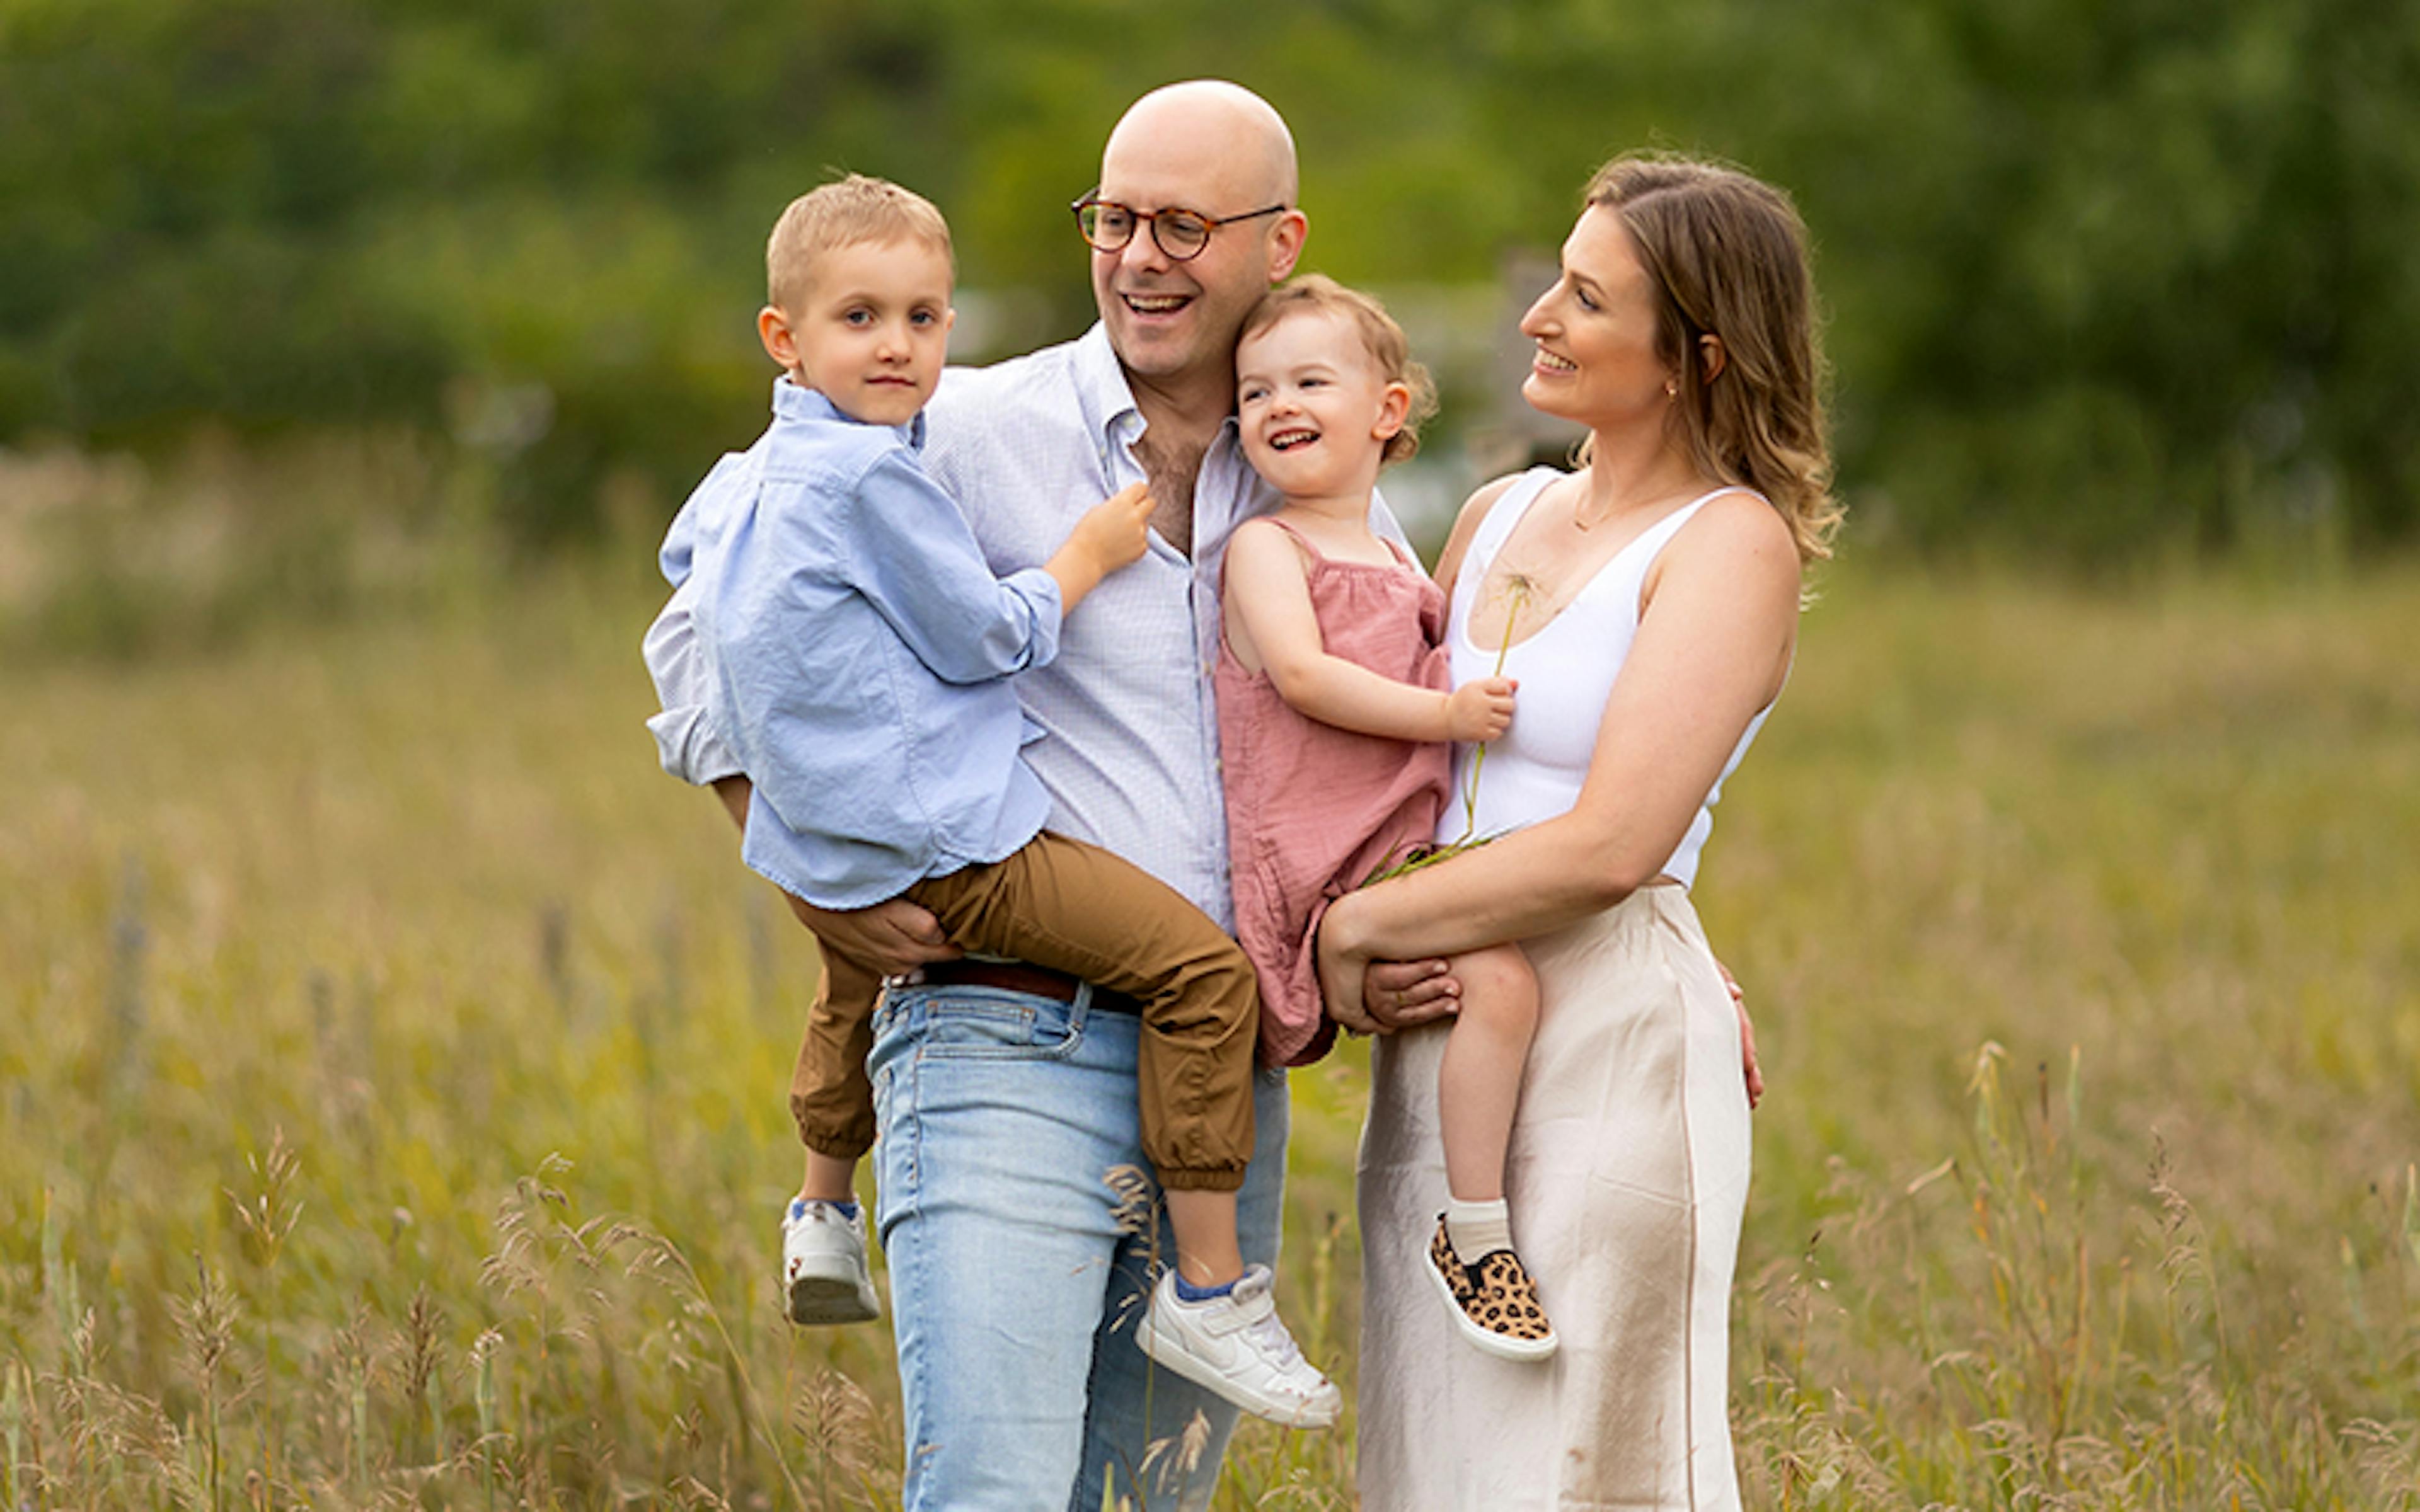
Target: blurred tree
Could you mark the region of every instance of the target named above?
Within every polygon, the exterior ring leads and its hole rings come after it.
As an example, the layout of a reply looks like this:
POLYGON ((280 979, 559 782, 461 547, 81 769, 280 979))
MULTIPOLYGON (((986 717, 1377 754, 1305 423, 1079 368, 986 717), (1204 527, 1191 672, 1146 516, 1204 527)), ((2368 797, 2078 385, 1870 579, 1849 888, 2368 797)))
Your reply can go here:
POLYGON ((244 430, 403 419, 489 452, 504 469, 511 524, 535 544, 588 529, 606 473, 632 470, 669 499, 715 450, 753 433, 767 373, 750 336, 763 232, 783 201, 842 166, 902 178, 951 212, 970 285, 1036 289, 1047 313, 1016 328, 1033 341, 1078 329, 1090 305, 1063 205, 1090 182, 1105 126, 1143 87, 1202 73, 1241 78, 1285 110, 1304 146, 1312 263, 1349 280, 1401 285, 1491 280, 1508 245, 1553 246, 1593 164, 1641 143, 1722 154, 1794 191, 1815 233, 1838 372, 1843 473, 1873 532, 1935 548, 1978 537, 2092 560, 2335 520, 2361 541, 2410 537, 2420 525, 2420 0, 1709 0, 1681 8, 1588 0, 1312 0, 1247 18, 1215 0, 916 0, 659 6, 627 0, 0 0, 0 440, 45 432, 101 445, 142 445, 202 419, 244 430))

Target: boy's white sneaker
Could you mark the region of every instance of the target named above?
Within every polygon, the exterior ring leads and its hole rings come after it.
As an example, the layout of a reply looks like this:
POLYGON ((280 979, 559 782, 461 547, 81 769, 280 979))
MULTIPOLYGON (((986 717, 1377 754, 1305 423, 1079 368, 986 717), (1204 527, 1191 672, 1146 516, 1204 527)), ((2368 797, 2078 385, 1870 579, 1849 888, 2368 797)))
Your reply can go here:
POLYGON ((1287 1427, 1326 1429, 1336 1422, 1342 1403, 1338 1388, 1306 1360, 1275 1310, 1272 1275, 1265 1266, 1251 1266, 1227 1294, 1189 1304, 1177 1295, 1174 1267, 1165 1270, 1137 1327, 1137 1344, 1150 1358, 1250 1412, 1287 1427))
POLYGON ((879 1317, 878 1300, 870 1276, 862 1208, 850 1214, 832 1202, 793 1198, 785 1211, 782 1226, 783 1275, 788 1319, 799 1325, 829 1325, 870 1321, 879 1317))

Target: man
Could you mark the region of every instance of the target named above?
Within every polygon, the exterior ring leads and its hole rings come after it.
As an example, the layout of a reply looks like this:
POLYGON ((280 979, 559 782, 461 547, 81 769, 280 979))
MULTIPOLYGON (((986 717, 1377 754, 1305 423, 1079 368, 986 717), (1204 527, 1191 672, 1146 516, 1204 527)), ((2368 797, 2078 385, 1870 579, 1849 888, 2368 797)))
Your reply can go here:
MULTIPOLYGON (((961 504, 995 572, 1044 562, 1085 507, 1139 479, 1151 484, 1156 541, 1143 561, 1108 579, 1065 626, 1055 662, 1019 676, 1019 699, 1045 736, 1025 753, 1054 803, 1049 827, 1105 846, 1156 875, 1224 926, 1233 923, 1210 672, 1218 647, 1218 559, 1233 526, 1275 502, 1240 456, 1233 424, 1234 336, 1251 304, 1294 268, 1306 236, 1291 134, 1272 106, 1238 85, 1201 80, 1156 90, 1134 104, 1110 133, 1085 226, 1100 323, 1079 340, 981 370, 952 370, 928 410, 927 469, 961 504)), ((1143 1167, 1135 1090, 1140 1020, 1083 984, 1021 964, 960 961, 928 913, 902 900, 841 914, 792 901, 793 909, 831 949, 912 980, 887 995, 871 1059, 879 1116, 877 1216, 890 1266, 906 1420, 908 1509, 1099 1509, 1107 1485, 1151 1506, 1206 1506, 1234 1411, 1163 1369, 1155 1379, 1130 1334, 1163 1233, 1129 1231, 1109 1175, 1143 1167), (1197 1410, 1211 1427, 1206 1446, 1169 1490, 1141 1468, 1155 1441, 1181 1441, 1197 1410)), ((678 593, 649 635, 648 656, 667 705, 654 724, 667 769, 694 782, 713 781, 737 818, 746 813, 746 779, 700 719, 686 606, 678 593)), ((1238 1216, 1246 1260, 1275 1264, 1288 1105, 1282 1073, 1262 1072, 1255 1087, 1257 1142, 1238 1216)), ((1450 1010, 1455 988, 1438 962, 1373 969, 1371 995, 1397 1025, 1450 1010)), ((1154 1464, 1183 1458, 1172 1442, 1154 1464)))

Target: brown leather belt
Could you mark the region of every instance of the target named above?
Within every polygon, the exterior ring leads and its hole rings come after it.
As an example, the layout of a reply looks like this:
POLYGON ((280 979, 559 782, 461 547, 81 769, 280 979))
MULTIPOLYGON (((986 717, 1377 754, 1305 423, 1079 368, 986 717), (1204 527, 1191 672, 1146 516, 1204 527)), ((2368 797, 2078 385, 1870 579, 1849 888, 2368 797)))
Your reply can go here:
MULTIPOLYGON (((1072 1003, 1077 999, 1080 980, 1063 972, 1022 963, 963 959, 928 964, 908 979, 910 982, 929 986, 976 986, 1019 993, 1072 1003)), ((1090 1010, 1140 1018, 1143 1008, 1140 1001, 1129 995, 1095 986, 1090 996, 1090 1010)))

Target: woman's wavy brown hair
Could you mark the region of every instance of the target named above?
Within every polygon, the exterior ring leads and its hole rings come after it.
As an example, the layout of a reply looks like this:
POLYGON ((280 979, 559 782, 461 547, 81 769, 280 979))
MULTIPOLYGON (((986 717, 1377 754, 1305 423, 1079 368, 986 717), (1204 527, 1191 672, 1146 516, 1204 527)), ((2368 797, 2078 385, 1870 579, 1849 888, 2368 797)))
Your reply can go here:
POLYGON ((1678 388, 1673 411, 1694 459, 1710 476, 1757 489, 1774 503, 1792 530, 1802 563, 1825 557, 1844 510, 1831 493, 1832 468, 1823 400, 1826 373, 1819 346, 1805 226, 1787 194, 1741 171, 1705 161, 1660 152, 1619 156, 1596 172, 1586 192, 1585 207, 1603 207, 1620 218, 1655 288, 1658 355, 1673 368, 1678 388), (1717 337, 1726 360, 1711 381, 1696 354, 1704 334, 1717 337))

